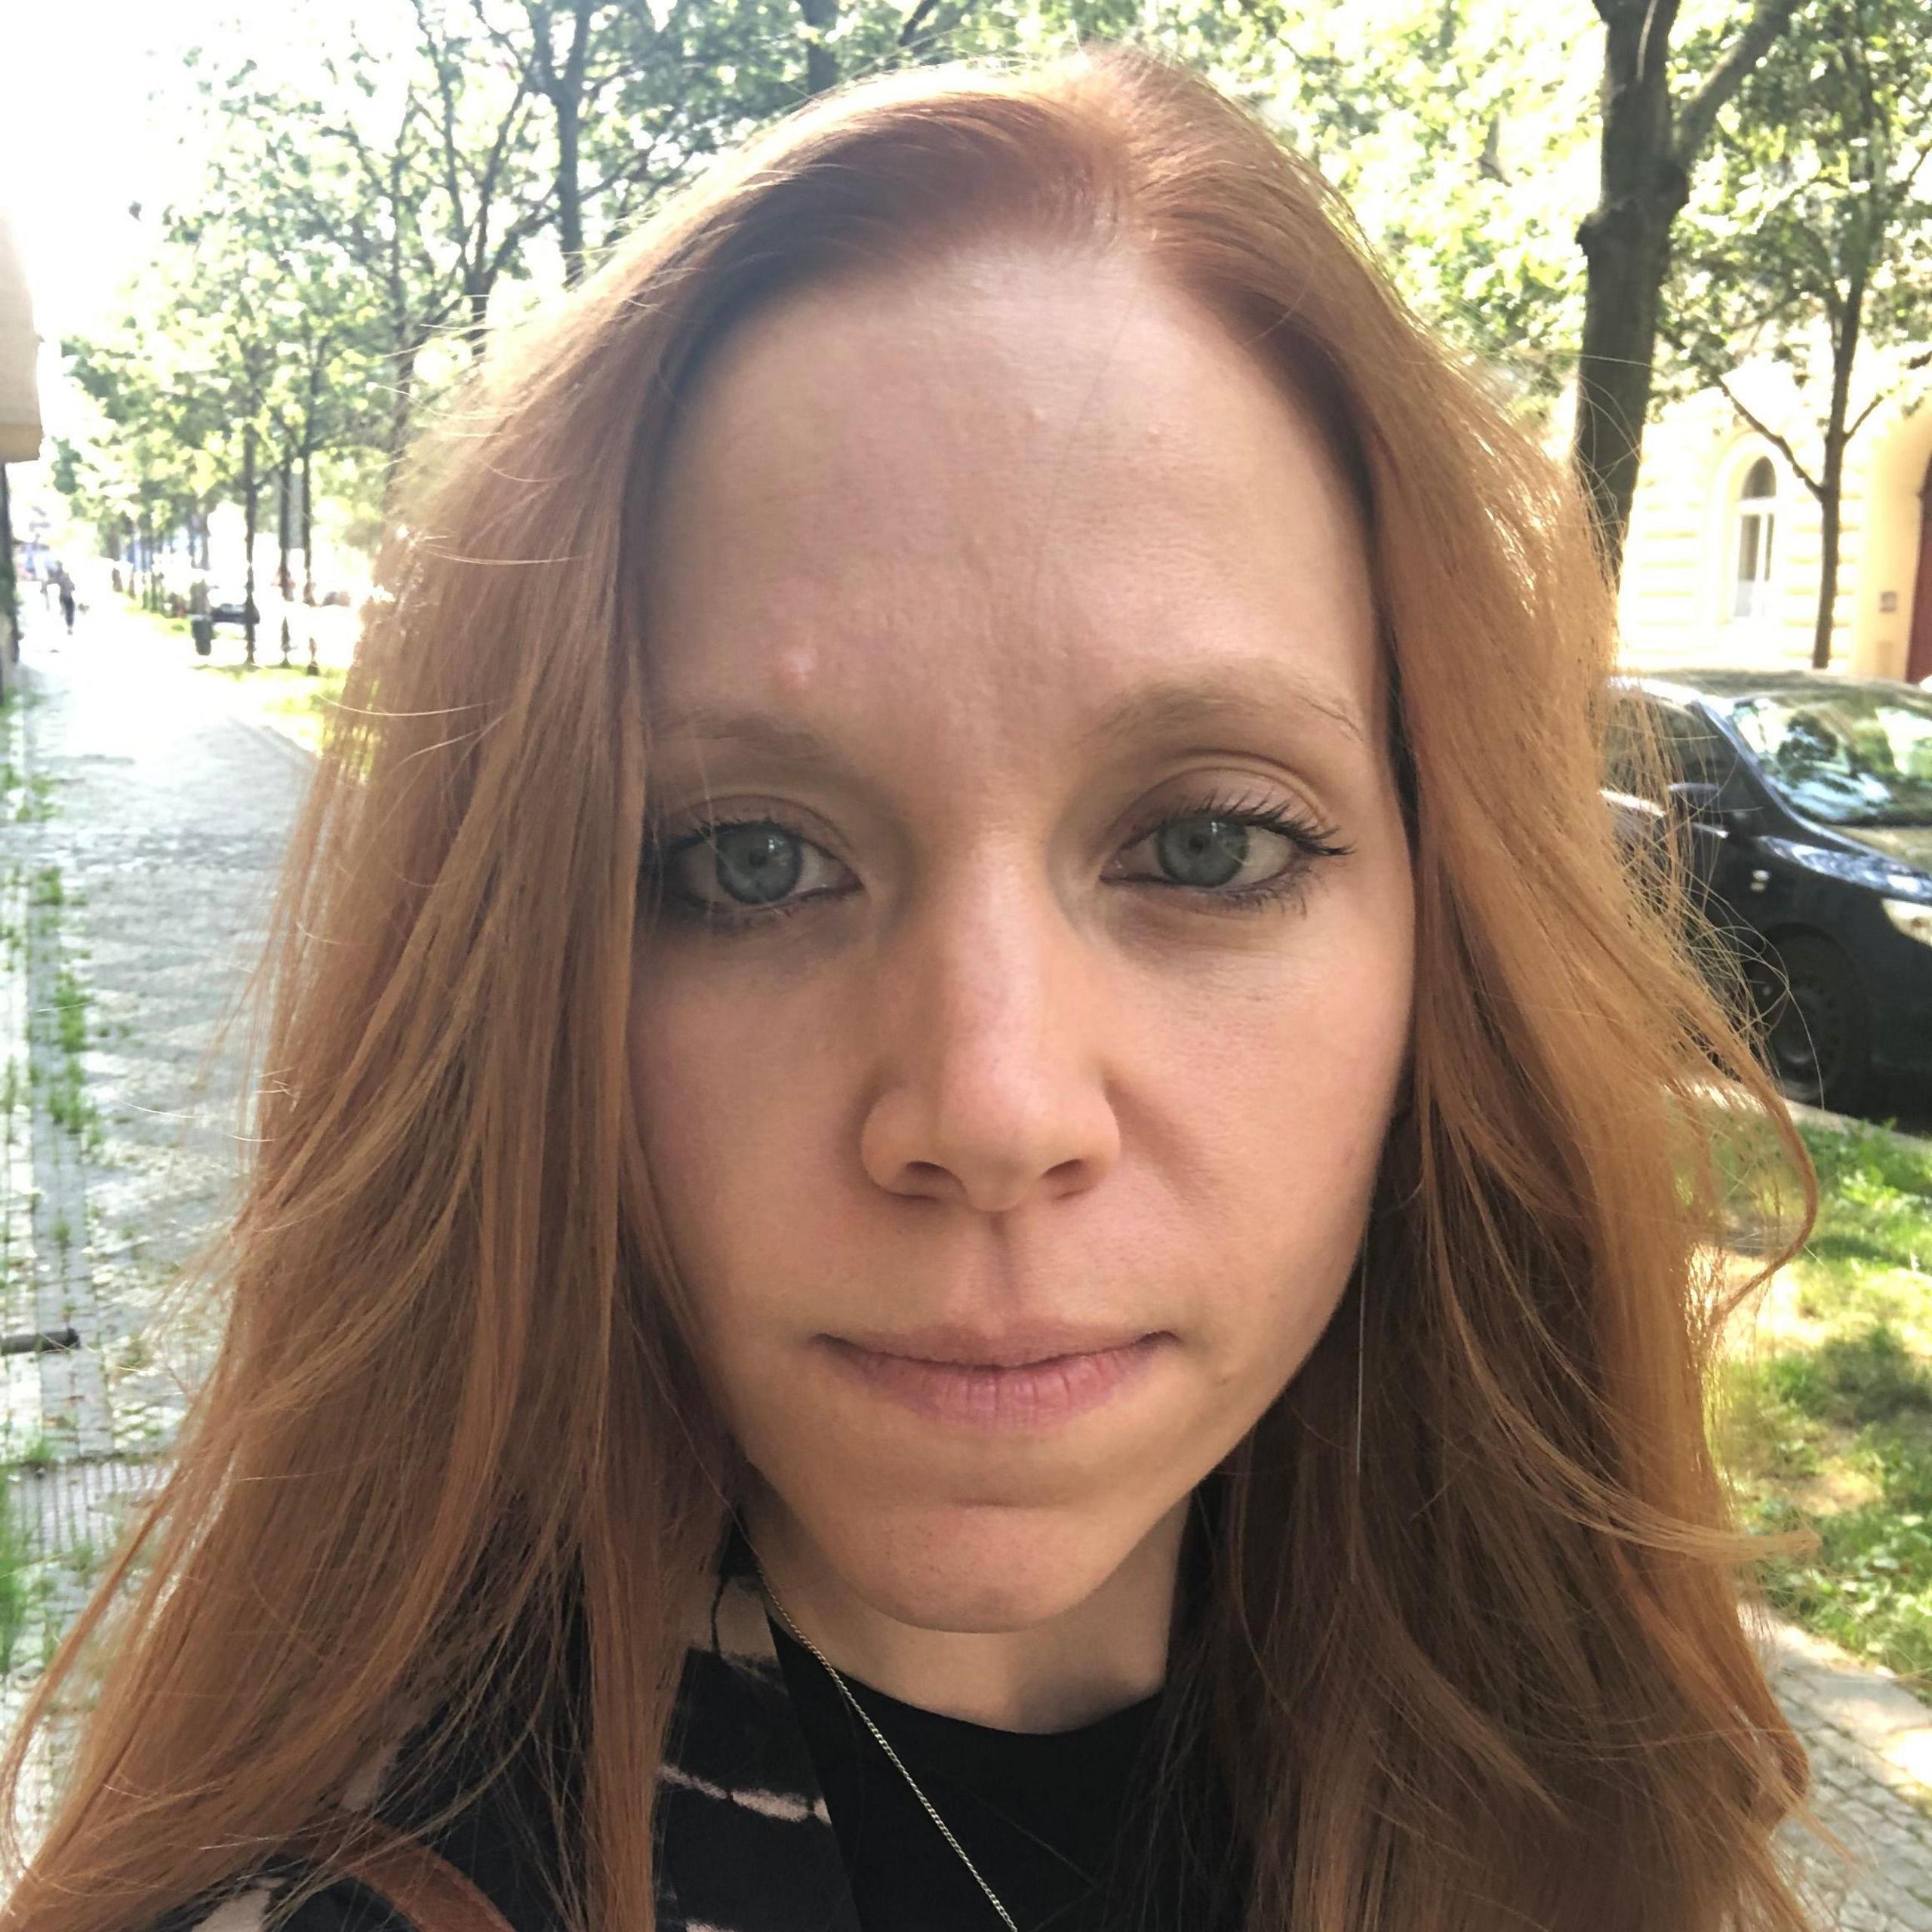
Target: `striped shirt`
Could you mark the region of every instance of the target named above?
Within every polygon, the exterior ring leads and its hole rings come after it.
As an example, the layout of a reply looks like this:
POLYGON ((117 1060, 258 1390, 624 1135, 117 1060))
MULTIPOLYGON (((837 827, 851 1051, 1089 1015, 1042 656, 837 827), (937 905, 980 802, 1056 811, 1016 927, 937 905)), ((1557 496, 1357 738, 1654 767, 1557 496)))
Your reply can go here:
MULTIPOLYGON (((729 1558, 721 1571, 707 1625, 687 1652, 669 1757, 660 1768, 656 1807, 658 1932, 860 1932, 836 1835, 779 1663, 761 1596, 742 1566, 729 1558)), ((475 1882, 515 1932, 552 1932, 543 1890, 518 1858, 506 1820, 491 1816, 486 1801, 461 1829, 435 1840, 435 1847, 475 1882)), ((286 1859, 251 1871, 212 1901, 205 1898, 159 1921, 152 1932, 263 1932, 270 1906, 308 1873, 300 1861, 286 1859)), ((413 1932, 408 1923, 362 1886, 342 1880, 305 1901, 285 1923, 288 1932, 413 1932)), ((395 1751, 368 1769, 346 1796, 351 1806, 382 1816, 395 1751)))

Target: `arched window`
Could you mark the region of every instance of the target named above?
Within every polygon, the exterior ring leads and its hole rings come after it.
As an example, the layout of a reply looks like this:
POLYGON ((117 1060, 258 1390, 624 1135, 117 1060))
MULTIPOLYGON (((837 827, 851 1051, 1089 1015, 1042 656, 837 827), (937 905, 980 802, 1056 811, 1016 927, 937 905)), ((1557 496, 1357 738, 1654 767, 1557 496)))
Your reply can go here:
POLYGON ((1761 619, 1770 614, 1777 475, 1770 459, 1761 457, 1752 463, 1745 478, 1737 507, 1737 534, 1732 616, 1737 620, 1761 619))

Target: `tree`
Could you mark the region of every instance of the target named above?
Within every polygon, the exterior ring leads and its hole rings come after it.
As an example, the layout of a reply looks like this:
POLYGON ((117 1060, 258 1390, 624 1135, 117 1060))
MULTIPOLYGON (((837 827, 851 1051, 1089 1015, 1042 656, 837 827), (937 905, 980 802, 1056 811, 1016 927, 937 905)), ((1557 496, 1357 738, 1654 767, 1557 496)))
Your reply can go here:
POLYGON ((752 131, 833 84, 896 66, 978 54, 1034 55, 1097 38, 1141 42, 1179 57, 1269 114, 1338 179, 1414 301, 1523 410, 1543 410, 1569 374, 1583 306, 1578 461, 1597 489, 1614 558, 1634 479, 1669 229, 1711 125, 1801 0, 1763 0, 1730 39, 1677 65, 1706 76, 1680 108, 1670 98, 1664 65, 1680 0, 1597 0, 1607 29, 1601 206, 1583 225, 1584 263, 1567 242, 1577 200, 1567 166, 1588 157, 1588 105, 1576 97, 1572 45, 1586 21, 1526 36, 1517 0, 1384 0, 1343 9, 1321 0, 414 0, 382 14, 315 14, 272 49, 232 42, 189 63, 215 162, 204 202, 181 218, 219 232, 240 292, 213 309, 185 285, 141 303, 147 327, 177 332, 229 411, 228 483, 248 503, 265 475, 276 490, 284 560, 319 476, 369 511, 355 454, 366 444, 391 478, 422 410, 463 362, 483 355, 509 284, 574 282, 662 196, 752 131))
MULTIPOLYGON (((242 567, 247 608, 254 609, 254 546, 265 485, 275 488, 282 595, 293 595, 290 551, 298 535, 306 558, 313 556, 309 525, 314 457, 322 448, 368 441, 379 430, 366 400, 379 350, 368 284, 316 192, 312 158, 285 115, 248 116, 214 150, 208 175, 187 208, 168 210, 158 219, 155 245, 136 284, 128 318, 99 339, 66 345, 78 385, 98 406, 103 425, 86 464, 75 454, 63 472, 72 498, 137 539, 150 599, 156 594, 155 552, 183 533, 208 568, 208 513, 217 498, 232 493, 242 503, 247 537, 242 567)), ((312 598, 312 562, 305 562, 305 582, 312 598)))
POLYGON ((1272 98, 1259 104, 1341 189, 1412 305, 1482 370, 1507 401, 1533 417, 1548 409, 1574 368, 1582 288, 1573 238, 1574 165, 1588 140, 1589 95, 1577 84, 1582 28, 1558 17, 1547 33, 1525 37, 1516 0, 1419 0, 1372 14, 1305 0, 1275 0, 1271 22, 1278 51, 1272 98))
POLYGON ((136 567, 146 601, 156 605, 161 591, 158 552, 185 535, 192 547, 205 528, 206 511, 223 485, 224 466, 214 447, 221 430, 219 400, 198 378, 195 368, 197 352, 176 338, 154 340, 131 318, 100 340, 69 339, 62 346, 77 388, 93 406, 97 427, 85 441, 57 441, 52 472, 55 485, 69 500, 77 515, 96 525, 106 552, 136 567))
POLYGON ((1844 466, 1848 446, 1872 414, 1932 361, 1932 0, 1820 0, 1814 33, 1786 41, 1755 71, 1718 125, 1715 178, 1690 215, 1674 281, 1669 337, 1691 378, 1719 389, 1742 418, 1776 447, 1820 506, 1823 543, 1811 662, 1823 669, 1831 660, 1841 548, 1844 466), (1783 368, 1808 423, 1783 420, 1767 398, 1749 394, 1739 369, 1759 360, 1783 368), (1863 400, 1854 407, 1862 351, 1903 346, 1909 350, 1865 384, 1863 400))
POLYGON ((1585 309, 1579 356, 1574 461, 1592 506, 1601 552, 1611 571, 1619 569, 1640 463, 1643 432, 1652 389, 1662 292, 1669 270, 1672 227, 1688 199, 1693 172, 1718 115, 1789 24, 1799 0, 1755 0, 1751 12, 1680 100, 1672 86, 1669 45, 1679 14, 1679 0, 1594 0, 1606 31, 1602 88, 1599 199, 1577 230, 1586 264, 1585 309))
POLYGON ((211 221, 220 226, 225 257, 253 300, 268 302, 271 355, 262 392, 260 432, 272 452, 277 488, 278 588, 285 602, 294 597, 289 555, 298 545, 303 555, 303 601, 313 604, 313 474, 318 453, 329 448, 371 448, 382 435, 381 411, 369 406, 381 357, 381 336, 367 277, 347 246, 327 187, 326 161, 321 183, 300 115, 264 115, 245 121, 217 150, 202 203, 193 214, 171 217, 182 238, 199 244, 211 221))
POLYGON ((796 90, 773 89, 767 69, 767 49, 792 37, 774 26, 764 0, 670 0, 660 10, 636 0, 467 0, 473 36, 491 49, 499 71, 543 104, 548 137, 534 155, 519 241, 546 226, 554 229, 567 286, 579 281, 595 259, 655 201, 720 146, 796 98, 796 90))

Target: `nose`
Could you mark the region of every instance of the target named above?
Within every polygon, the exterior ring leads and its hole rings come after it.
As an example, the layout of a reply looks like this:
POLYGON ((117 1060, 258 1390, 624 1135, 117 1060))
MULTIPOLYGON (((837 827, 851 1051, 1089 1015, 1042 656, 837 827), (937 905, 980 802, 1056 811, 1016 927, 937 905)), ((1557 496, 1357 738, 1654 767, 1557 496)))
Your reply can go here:
POLYGON ((891 1192, 952 1201, 991 1215, 1092 1186, 1118 1157, 1118 1123, 1108 1090, 1109 998, 1102 966, 1048 890, 1014 869, 988 869, 912 914, 881 951, 874 1035, 880 1071, 863 1123, 861 1157, 872 1180, 891 1192))

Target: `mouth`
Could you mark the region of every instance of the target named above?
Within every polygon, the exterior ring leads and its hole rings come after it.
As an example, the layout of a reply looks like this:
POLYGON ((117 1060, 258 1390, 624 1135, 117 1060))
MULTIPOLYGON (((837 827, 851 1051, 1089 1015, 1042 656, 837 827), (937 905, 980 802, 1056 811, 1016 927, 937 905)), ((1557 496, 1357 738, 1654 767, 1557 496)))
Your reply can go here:
POLYGON ((1178 1340, 1168 1331, 1099 1337, 1066 1331, 1035 1330, 981 1337, 956 1331, 930 1331, 900 1336, 854 1337, 821 1335, 816 1340, 839 1372, 868 1391, 932 1422, 989 1432, 1042 1432, 1069 1423, 1117 1398, 1141 1377, 1178 1340))

